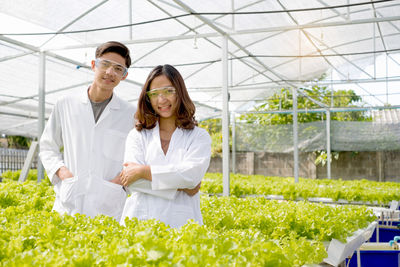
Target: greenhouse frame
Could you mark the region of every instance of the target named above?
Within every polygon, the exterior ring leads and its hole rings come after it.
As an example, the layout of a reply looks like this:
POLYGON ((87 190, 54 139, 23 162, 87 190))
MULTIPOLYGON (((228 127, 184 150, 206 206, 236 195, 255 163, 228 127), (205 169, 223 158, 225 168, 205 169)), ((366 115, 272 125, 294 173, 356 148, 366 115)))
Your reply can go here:
POLYGON ((377 258, 366 260, 366 250, 383 250, 391 252, 379 258, 381 266, 398 261, 400 237, 393 237, 393 232, 400 233, 400 193, 400 36, 400 0, 226 0, 222 1, 166 0, 130 0, 44 1, 0 0, 0 141, 9 136, 22 136, 33 140, 29 151, 8 150, 4 155, 0 142, 0 157, 5 158, 9 155, 25 162, 24 168, 13 166, 3 173, 0 182, 0 220, 5 224, 0 230, 0 243, 9 249, 0 252, 0 264, 88 265, 103 266, 166 265, 218 265, 309 266, 323 262, 328 266, 362 266, 361 261, 372 263, 377 258), (60 216, 50 210, 54 196, 38 155, 38 142, 55 104, 60 98, 86 90, 95 77, 91 65, 97 47, 107 41, 117 41, 126 45, 131 53, 132 61, 127 77, 114 90, 115 94, 136 106, 147 75, 157 65, 171 64, 182 74, 190 96, 196 107, 195 119, 200 123, 215 122, 220 132, 211 139, 221 141, 221 149, 213 159, 201 185, 201 206, 206 228, 191 222, 175 231, 156 221, 126 220, 126 227, 105 216, 60 216), (365 161, 359 167, 353 160, 357 155, 365 161), (72 242, 65 242, 67 234, 78 235, 72 242), (54 230, 65 224, 62 234, 54 230), (368 247, 373 242, 379 249, 368 247), (84 243, 85 249, 75 249, 84 243))
MULTIPOLYGON (((44 124, 56 100, 66 94, 79 90, 90 82, 92 74, 89 67, 96 46, 106 40, 117 40, 123 42, 132 50, 133 60, 128 79, 118 87, 117 94, 135 104, 147 72, 155 65, 168 63, 175 66, 182 72, 191 96, 197 107, 196 118, 200 120, 219 117, 223 122, 223 172, 228 180, 229 166, 229 155, 228 132, 230 114, 246 113, 264 99, 283 87, 295 89, 295 95, 305 95, 299 88, 306 88, 316 84, 332 87, 350 85, 355 86, 362 90, 368 99, 364 108, 390 106, 396 109, 399 80, 399 1, 335 1, 334 5, 325 1, 232 1, 200 3, 177 1, 86 1, 82 3, 74 3, 73 8, 65 8, 62 2, 49 3, 13 1, 2 1, 0 9, 3 18, 1 34, 1 65, 4 83, 0 99, 1 133, 9 135, 19 135, 37 138, 43 130, 44 124), (329 79, 317 81, 325 73, 331 74, 329 79)), ((298 166, 297 145, 294 145, 294 165, 298 166)), ((322 109, 328 111, 329 107, 312 98, 320 105, 322 109)), ((328 160, 328 179, 330 176, 330 160, 328 160)), ((298 178, 298 172, 296 167, 293 175, 298 178)), ((330 144, 327 140, 328 158, 330 144)))

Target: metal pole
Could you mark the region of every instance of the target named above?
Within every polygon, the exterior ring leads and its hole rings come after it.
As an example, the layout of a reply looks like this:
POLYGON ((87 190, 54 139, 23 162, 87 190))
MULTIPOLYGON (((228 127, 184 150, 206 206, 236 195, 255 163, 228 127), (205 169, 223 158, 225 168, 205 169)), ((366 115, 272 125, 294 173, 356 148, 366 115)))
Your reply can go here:
MULTIPOLYGON (((236 127, 235 112, 232 112, 231 116, 232 124, 232 159, 231 164, 232 162, 232 173, 236 173, 236 127)), ((233 86, 233 65, 234 59, 233 61, 231 57, 230 64, 230 73, 229 82, 232 89, 233 86)), ((233 17, 232 22, 232 27, 234 30, 234 17, 236 16, 231 16, 233 17)), ((234 7, 234 0, 232 0, 232 7, 234 11, 233 5, 234 7)))
MULTIPOLYGON (((376 26, 375 28, 375 23, 372 23, 373 31, 373 47, 374 53, 376 50, 376 45, 375 30, 376 26)), ((376 79, 376 54, 375 52, 374 55, 374 79, 376 79)))
MULTIPOLYGON (((235 29, 235 17, 233 14, 231 17, 231 25, 233 32, 235 29)), ((231 12, 235 12, 235 9, 234 0, 231 0, 231 12)))
MULTIPOLYGON (((38 135, 37 137, 38 141, 39 141, 44 129, 45 123, 45 70, 46 56, 44 52, 40 52, 39 55, 39 83, 38 94, 39 98, 38 107, 38 135)), ((43 166, 39 157, 38 156, 37 173, 37 181, 39 182, 44 179, 44 170, 43 166)), ((40 146, 39 144, 39 148, 40 150, 40 146)))
POLYGON ((232 112, 231 121, 232 119, 232 173, 236 173, 236 123, 235 114, 236 113, 232 112))
MULTIPOLYGON (((27 177, 28 177, 29 171, 31 168, 34 157, 37 155, 38 142, 36 141, 32 141, 28 152, 26 156, 24 164, 22 169, 20 173, 20 176, 18 180, 20 182, 25 182, 27 177)), ((23 159, 23 154, 22 157, 23 159)))
POLYGON ((386 81, 386 105, 389 105, 388 98, 388 90, 389 92, 388 83, 388 55, 386 52, 386 79, 385 77, 386 81))
POLYGON ((223 35, 222 38, 222 95, 223 99, 222 120, 222 137, 223 162, 223 196, 229 196, 230 192, 230 175, 229 170, 230 172, 229 163, 229 112, 228 79, 228 40, 227 35, 223 35))
MULTIPOLYGON (((132 0, 129 0, 129 23, 131 24, 133 23, 132 8, 132 0)), ((129 28, 129 40, 132 40, 133 38, 133 30, 131 25, 129 28)))
POLYGON ((358 247, 357 252, 357 267, 361 267, 362 266, 361 263, 360 249, 358 247))
POLYGON ((327 151, 327 178, 330 179, 331 179, 331 140, 330 126, 331 118, 330 113, 330 109, 327 109, 326 112, 326 117, 327 115, 326 122, 326 135, 327 141, 326 139, 327 151))
POLYGON ((295 183, 299 183, 298 170, 298 164, 299 160, 298 149, 298 127, 297 108, 297 88, 294 87, 293 90, 293 133, 294 159, 294 175, 295 183))
MULTIPOLYGON (((298 167, 299 165, 298 144, 298 118, 297 107, 298 109, 297 102, 297 88, 293 87, 292 91, 293 97, 293 149, 293 154, 294 160, 293 164, 294 170, 294 175, 295 183, 299 182, 298 172, 299 173, 298 167)), ((299 30, 298 33, 298 41, 299 57, 298 59, 299 61, 298 79, 300 82, 301 78, 302 61, 301 54, 302 49, 301 44, 301 30, 299 30)))

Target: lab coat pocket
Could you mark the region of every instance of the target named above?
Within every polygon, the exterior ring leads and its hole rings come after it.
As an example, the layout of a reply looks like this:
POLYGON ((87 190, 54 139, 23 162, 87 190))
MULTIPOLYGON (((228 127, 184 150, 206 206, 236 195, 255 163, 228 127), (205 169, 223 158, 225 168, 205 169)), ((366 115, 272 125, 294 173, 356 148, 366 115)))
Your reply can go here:
POLYGON ((77 190, 76 185, 77 178, 75 175, 74 177, 65 179, 61 181, 61 183, 59 192, 60 200, 62 205, 66 210, 69 215, 75 208, 76 206, 76 201, 77 193, 76 195, 77 190))
POLYGON ((123 159, 124 154, 125 142, 127 135, 127 133, 122 132, 115 130, 109 129, 105 131, 105 140, 107 140, 103 145, 103 153, 106 158, 111 159, 117 161, 122 161, 123 159))
POLYGON ((121 185, 116 184, 105 180, 103 180, 102 189, 102 193, 99 200, 99 206, 98 210, 99 210, 101 214, 107 215, 113 217, 119 221, 123 210, 126 199, 126 194, 121 185))

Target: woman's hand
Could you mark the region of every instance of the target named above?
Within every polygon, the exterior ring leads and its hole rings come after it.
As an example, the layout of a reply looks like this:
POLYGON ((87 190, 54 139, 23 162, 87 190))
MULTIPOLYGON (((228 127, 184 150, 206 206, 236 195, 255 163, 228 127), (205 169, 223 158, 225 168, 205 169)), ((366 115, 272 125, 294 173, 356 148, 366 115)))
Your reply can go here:
POLYGON ((151 181, 151 174, 150 167, 146 165, 143 165, 131 162, 126 162, 128 163, 124 163, 124 169, 122 172, 121 179, 122 185, 127 186, 131 184, 141 178, 146 179, 151 181))
POLYGON ((196 195, 199 191, 201 186, 201 181, 195 188, 191 189, 187 188, 185 189, 178 189, 178 191, 182 191, 186 193, 188 195, 192 197, 192 196, 196 195))

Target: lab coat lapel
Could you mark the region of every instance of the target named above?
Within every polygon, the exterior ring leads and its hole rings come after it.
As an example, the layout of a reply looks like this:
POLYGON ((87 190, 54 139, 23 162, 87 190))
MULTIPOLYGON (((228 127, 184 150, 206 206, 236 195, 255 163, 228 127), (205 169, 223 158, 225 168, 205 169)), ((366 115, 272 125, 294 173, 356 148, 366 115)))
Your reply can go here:
POLYGON ((160 154, 164 155, 164 153, 161 147, 160 132, 159 124, 157 121, 156 124, 154 128, 153 127, 152 136, 153 140, 156 145, 157 153, 162 153, 160 154))
POLYGON ((168 159, 173 152, 173 151, 180 141, 182 141, 183 135, 183 130, 177 127, 171 137, 170 143, 168 149, 167 154, 164 154, 164 153, 161 146, 160 132, 159 123, 157 122, 155 127, 153 129, 152 137, 154 140, 156 144, 157 149, 157 153, 160 153, 166 159, 168 159))
POLYGON ((81 109, 74 109, 74 111, 79 118, 82 118, 82 121, 86 122, 90 122, 90 126, 94 127, 95 123, 93 112, 88 95, 88 91, 86 90, 84 91, 82 91, 79 97, 80 101, 83 105, 83 113, 81 109))
POLYGON ((112 111, 120 108, 120 104, 119 99, 116 95, 114 92, 111 100, 105 108, 100 117, 96 124, 98 124, 106 118, 112 114, 112 111))
POLYGON ((166 156, 164 153, 162 149, 160 136, 160 132, 159 123, 157 122, 155 127, 154 127, 152 131, 152 135, 153 143, 155 147, 152 146, 149 150, 148 153, 154 154, 151 156, 154 160, 156 157, 157 161, 163 162, 163 164, 167 164, 167 158, 170 152, 170 147, 168 150, 166 156))
POLYGON ((180 145, 180 142, 183 142, 183 130, 180 128, 176 128, 173 134, 172 134, 168 150, 166 156, 168 159, 172 153, 173 155, 173 151, 180 145))

